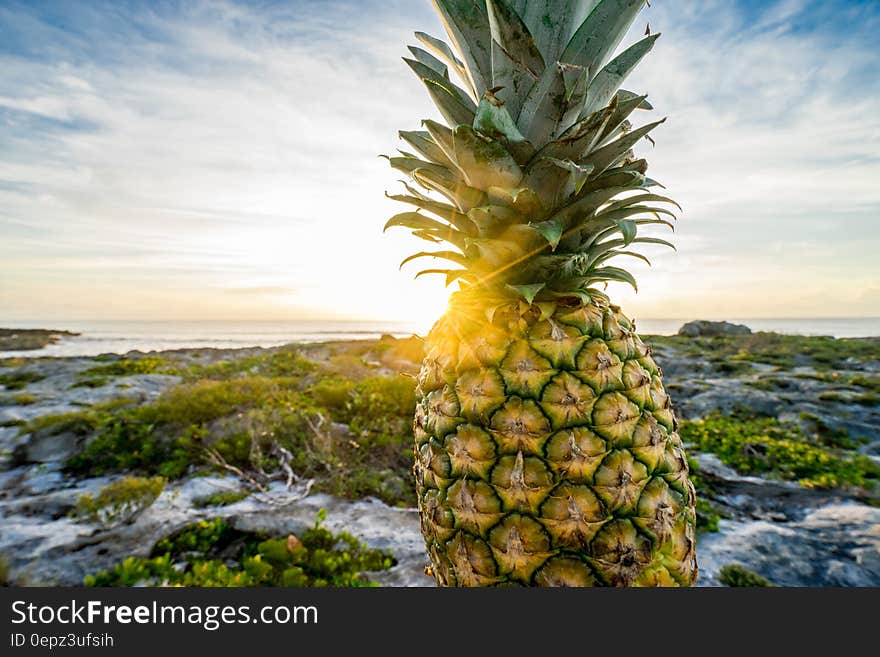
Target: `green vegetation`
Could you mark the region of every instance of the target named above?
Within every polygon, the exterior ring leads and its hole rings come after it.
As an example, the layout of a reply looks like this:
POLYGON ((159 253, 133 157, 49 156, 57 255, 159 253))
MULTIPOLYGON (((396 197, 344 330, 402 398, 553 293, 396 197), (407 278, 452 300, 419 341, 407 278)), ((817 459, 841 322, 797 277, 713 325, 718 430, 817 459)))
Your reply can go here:
POLYGON ((20 393, 13 396, 13 400, 15 404, 24 406, 29 405, 35 404, 39 401, 39 397, 33 394, 29 393, 20 393))
POLYGON ((854 375, 849 381, 850 385, 866 388, 875 392, 880 392, 880 376, 874 375, 854 375))
MULTIPOLYGON (((314 489, 350 498, 374 495, 391 504, 415 504, 412 481, 412 414, 414 410, 414 378, 374 375, 376 367, 364 365, 371 357, 367 354, 339 353, 347 358, 324 366, 306 359, 296 351, 283 350, 233 361, 191 367, 203 377, 169 389, 157 401, 135 407, 108 409, 92 408, 75 413, 43 418, 28 426, 28 430, 73 431, 92 436, 81 453, 68 460, 67 467, 76 474, 95 475, 126 470, 175 479, 195 469, 230 466, 254 474, 257 484, 265 478, 260 473, 276 472, 285 458, 297 476, 315 479, 314 489), (356 380, 349 376, 360 368, 369 375, 356 380)), ((391 352, 390 348, 381 351, 379 359, 391 352)))
POLYGON ((96 388, 105 386, 109 381, 109 377, 93 377, 79 380, 70 386, 72 388, 84 387, 89 388, 96 388))
POLYGON ((4 555, 0 555, 0 587, 10 586, 12 583, 10 579, 10 566, 8 561, 4 555))
POLYGON ((95 366, 85 370, 82 374, 86 376, 127 376, 139 374, 161 373, 170 374, 176 373, 175 369, 171 363, 159 357, 147 356, 142 358, 132 359, 120 359, 107 362, 107 364, 95 366))
POLYGON ((848 487, 873 488, 880 477, 880 467, 868 457, 831 448, 803 434, 797 426, 778 422, 775 418, 758 418, 736 414, 729 416, 714 414, 702 420, 682 422, 679 431, 683 440, 694 445, 700 451, 713 452, 725 463, 746 474, 766 474, 787 480, 795 480, 808 487, 823 488, 848 487))
POLYGON ((749 570, 738 564, 727 564, 720 569, 719 574, 719 581, 726 586, 731 587, 776 587, 777 585, 760 575, 749 570))
POLYGON ((233 504, 245 498, 250 494, 246 491, 234 490, 223 490, 194 500, 194 507, 199 508, 225 506, 233 504))
POLYGON ((146 478, 127 476, 110 483, 100 489, 97 495, 83 494, 78 499, 72 515, 86 520, 104 525, 108 525, 128 519, 151 505, 162 492, 166 483, 165 479, 161 477, 146 478))
POLYGON ((853 362, 880 360, 880 343, 870 340, 809 336, 780 335, 775 333, 760 332, 749 335, 704 337, 693 338, 685 336, 649 336, 644 339, 650 344, 671 347, 687 355, 698 356, 710 354, 710 359, 721 364, 722 371, 729 373, 739 373, 736 363, 758 362, 788 368, 796 366, 811 366, 819 370, 844 369, 853 362))
POLYGON ((715 532, 719 530, 718 522, 726 515, 712 503, 715 492, 710 484, 700 472, 699 465, 695 459, 689 457, 688 462, 690 479, 694 486, 697 494, 696 507, 697 520, 696 525, 698 533, 707 532, 715 532))
POLYGON ((791 380, 784 378, 772 376, 766 376, 764 377, 758 377, 752 380, 746 381, 745 384, 754 388, 767 391, 788 390, 792 389, 794 386, 791 380))
POLYGON ((320 525, 327 514, 322 510, 313 526, 298 536, 291 534, 283 538, 271 538, 261 534, 236 531, 220 518, 200 522, 158 542, 149 559, 130 557, 109 570, 85 577, 86 586, 180 585, 185 586, 241 586, 354 587, 375 585, 362 573, 390 568, 395 562, 389 553, 370 548, 350 534, 343 532, 335 534, 320 525))
POLYGON ((838 390, 832 390, 818 394, 819 401, 838 403, 857 404, 868 406, 880 406, 880 394, 870 392, 858 394, 859 393, 842 392, 838 390))
POLYGON ((266 354, 238 358, 226 361, 220 361, 209 364, 195 364, 190 366, 188 370, 183 373, 187 381, 196 381, 204 379, 221 380, 245 374, 252 376, 275 378, 279 377, 300 379, 317 369, 317 364, 303 357, 298 350, 288 348, 266 354))
POLYGON ((47 377, 36 372, 24 370, 17 370, 10 373, 0 374, 0 384, 10 391, 21 390, 31 383, 39 382, 47 377))

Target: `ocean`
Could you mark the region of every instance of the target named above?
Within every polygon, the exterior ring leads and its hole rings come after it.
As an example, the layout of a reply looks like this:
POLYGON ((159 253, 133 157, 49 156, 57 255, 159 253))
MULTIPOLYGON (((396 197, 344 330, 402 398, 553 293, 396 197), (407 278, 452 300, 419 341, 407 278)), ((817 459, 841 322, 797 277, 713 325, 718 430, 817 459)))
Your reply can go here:
MULTIPOLYGON (((75 337, 63 337, 58 343, 39 350, 0 352, 0 357, 20 356, 93 356, 105 353, 125 353, 132 350, 147 351, 188 348, 237 348, 257 346, 268 347, 296 342, 309 343, 337 340, 374 339, 384 334, 403 337, 415 334, 424 335, 429 326, 407 322, 298 320, 294 321, 132 321, 125 320, 53 321, 9 321, 0 319, 0 328, 43 328, 74 331, 82 334, 75 337)), ((730 319, 730 321, 747 325, 754 331, 772 331, 789 334, 853 337, 880 336, 880 317, 874 318, 830 318, 730 319)), ((639 334, 672 335, 688 319, 637 319, 639 334)))

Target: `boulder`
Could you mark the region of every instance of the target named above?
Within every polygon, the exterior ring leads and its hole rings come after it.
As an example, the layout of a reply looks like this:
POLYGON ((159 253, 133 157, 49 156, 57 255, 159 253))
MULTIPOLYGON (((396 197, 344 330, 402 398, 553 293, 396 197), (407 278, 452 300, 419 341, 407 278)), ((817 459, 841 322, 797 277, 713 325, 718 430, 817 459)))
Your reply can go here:
POLYGON ((78 453, 84 444, 85 438, 82 434, 70 431, 60 433, 38 432, 31 434, 27 442, 17 447, 14 453, 14 459, 18 464, 31 463, 44 463, 65 461, 78 453))
POLYGON ((688 336, 692 337, 705 336, 744 335, 751 334, 751 329, 745 325, 732 323, 725 321, 718 321, 696 320, 684 324, 678 331, 678 335, 688 336))

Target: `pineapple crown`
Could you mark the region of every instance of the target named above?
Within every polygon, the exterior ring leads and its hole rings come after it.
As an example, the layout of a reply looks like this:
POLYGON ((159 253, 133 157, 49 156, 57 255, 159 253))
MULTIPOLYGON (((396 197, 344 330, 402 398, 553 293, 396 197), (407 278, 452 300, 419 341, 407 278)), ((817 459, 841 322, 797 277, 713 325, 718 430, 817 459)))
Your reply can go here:
POLYGON ((409 227, 413 234, 446 250, 416 252, 400 264, 428 256, 450 262, 450 266, 420 271, 417 275, 440 274, 461 287, 453 297, 497 301, 496 306, 516 298, 551 308, 560 301, 606 296, 594 286, 610 281, 626 282, 636 288, 635 278, 625 269, 607 264, 612 257, 627 256, 648 260, 632 246, 646 243, 673 246, 665 240, 638 235, 640 225, 673 226, 674 214, 663 205, 676 203, 652 190, 662 185, 646 177, 647 162, 634 156, 632 147, 663 120, 634 129, 628 119, 637 109, 653 109, 644 96, 620 89, 621 83, 651 49, 659 35, 651 33, 610 60, 646 0, 432 0, 448 31, 451 45, 419 31, 415 36, 427 49, 409 46, 412 57, 403 59, 422 81, 446 124, 423 120, 424 131, 400 131, 400 137, 413 149, 388 158, 391 166, 407 175, 406 193, 388 196, 417 208, 391 217, 385 227, 409 227))

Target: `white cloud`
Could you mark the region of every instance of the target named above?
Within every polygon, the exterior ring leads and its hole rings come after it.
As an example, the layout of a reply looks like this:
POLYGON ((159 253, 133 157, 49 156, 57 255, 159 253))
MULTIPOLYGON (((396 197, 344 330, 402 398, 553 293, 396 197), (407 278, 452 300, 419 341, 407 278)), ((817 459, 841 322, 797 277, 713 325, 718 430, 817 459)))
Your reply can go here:
MULTIPOLYGON (((48 47, 49 57, 0 56, 0 218, 0 313, 22 317, 89 314, 115 289, 118 316, 243 316, 346 315, 353 317, 429 316, 443 307, 443 285, 397 272, 396 265, 413 247, 410 237, 380 235, 383 219, 401 209, 381 195, 399 177, 375 156, 396 148, 396 130, 417 128, 419 119, 435 115, 422 88, 400 60, 415 28, 441 34, 428 8, 401 1, 365 7, 363 3, 295 4, 266 13, 224 2, 189 3, 175 16, 145 9, 130 19, 130 32, 118 33, 121 17, 92 17, 101 28, 100 56, 88 58, 88 42, 8 9, 1 17, 48 47)), ((642 292, 638 297, 619 289, 620 298, 639 316, 683 314, 796 314, 820 295, 834 295, 834 314, 880 314, 876 291, 878 235, 874 218, 879 202, 877 89, 855 84, 853 63, 877 59, 862 37, 834 41, 827 35, 788 29, 802 3, 783 1, 750 26, 730 2, 660 3, 646 17, 664 36, 628 87, 650 92, 653 104, 671 120, 657 132, 657 149, 646 148, 655 174, 686 207, 676 238, 679 254, 658 253, 653 271, 638 266, 642 292)))

